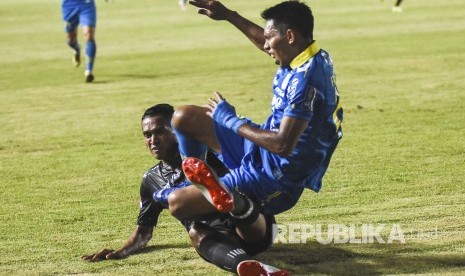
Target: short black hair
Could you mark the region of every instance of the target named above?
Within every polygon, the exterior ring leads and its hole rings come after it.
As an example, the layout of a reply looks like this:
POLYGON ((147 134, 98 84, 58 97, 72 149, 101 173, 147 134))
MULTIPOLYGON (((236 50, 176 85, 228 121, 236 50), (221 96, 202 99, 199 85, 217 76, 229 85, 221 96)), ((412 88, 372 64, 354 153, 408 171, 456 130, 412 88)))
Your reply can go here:
POLYGON ((146 119, 145 118, 157 116, 162 116, 169 122, 171 121, 174 111, 173 105, 172 107, 171 105, 164 103, 160 104, 158 104, 151 107, 146 110, 142 116, 142 120, 146 119))
POLYGON ((261 13, 261 17, 267 21, 269 20, 273 20, 275 25, 283 25, 285 30, 279 30, 282 32, 288 29, 291 29, 296 31, 310 40, 313 40, 314 18, 311 10, 309 6, 304 3, 297 0, 291 0, 282 2, 272 7, 266 9, 261 13))

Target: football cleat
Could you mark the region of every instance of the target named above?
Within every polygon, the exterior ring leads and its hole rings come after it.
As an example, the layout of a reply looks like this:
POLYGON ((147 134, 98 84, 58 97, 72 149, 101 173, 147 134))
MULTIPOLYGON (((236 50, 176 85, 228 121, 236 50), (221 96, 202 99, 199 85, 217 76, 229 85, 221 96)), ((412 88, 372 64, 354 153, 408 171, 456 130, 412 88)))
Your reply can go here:
POLYGON ((233 197, 231 193, 217 177, 213 170, 208 165, 198 158, 188 157, 182 162, 182 168, 187 179, 193 183, 196 187, 200 189, 205 198, 219 211, 225 213, 230 212, 234 208, 233 197))
POLYGON ((287 272, 278 268, 270 266, 254 260, 248 260, 240 262, 237 268, 237 272, 239 276, 287 276, 291 275, 287 272))
POLYGON ((396 12, 397 13, 402 12, 402 8, 398 6, 393 6, 392 8, 392 12, 396 12))
POLYGON ((85 72, 85 81, 86 83, 90 83, 93 82, 94 78, 94 76, 91 71, 87 70, 85 72))

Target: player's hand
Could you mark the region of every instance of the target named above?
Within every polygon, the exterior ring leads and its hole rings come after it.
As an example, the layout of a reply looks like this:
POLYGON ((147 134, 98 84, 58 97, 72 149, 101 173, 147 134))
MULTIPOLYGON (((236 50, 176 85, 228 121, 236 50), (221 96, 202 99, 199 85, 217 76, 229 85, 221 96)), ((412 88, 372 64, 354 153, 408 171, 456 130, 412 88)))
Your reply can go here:
POLYGON ((219 92, 215 92, 216 99, 212 98, 209 99, 209 104, 205 107, 208 109, 207 114, 209 116, 217 123, 227 128, 232 130, 237 134, 239 127, 246 123, 246 121, 239 118, 236 114, 235 108, 227 102, 219 92))
POLYGON ((190 0, 189 3, 194 6, 198 8, 197 12, 200 14, 206 15, 207 16, 214 20, 225 20, 232 11, 225 7, 221 2, 213 0, 190 0))
POLYGON ((102 249, 101 251, 88 255, 81 256, 82 261, 83 260, 92 262, 105 260, 116 259, 120 259, 124 258, 123 254, 119 251, 118 251, 111 249, 102 249))

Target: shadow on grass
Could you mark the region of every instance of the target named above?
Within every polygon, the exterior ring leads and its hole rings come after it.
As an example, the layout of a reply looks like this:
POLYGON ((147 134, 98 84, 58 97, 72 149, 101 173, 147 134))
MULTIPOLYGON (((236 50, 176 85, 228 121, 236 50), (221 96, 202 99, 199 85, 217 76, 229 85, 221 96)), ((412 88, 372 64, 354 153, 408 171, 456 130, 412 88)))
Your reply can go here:
POLYGON ((298 244, 276 244, 268 251, 258 256, 258 259, 263 261, 286 269, 293 275, 310 275, 314 274, 333 275, 375 275, 430 272, 448 269, 465 269, 465 256, 448 254, 429 254, 417 247, 409 247, 404 244, 379 244, 337 245, 331 244, 325 245, 315 242, 314 243, 298 244))

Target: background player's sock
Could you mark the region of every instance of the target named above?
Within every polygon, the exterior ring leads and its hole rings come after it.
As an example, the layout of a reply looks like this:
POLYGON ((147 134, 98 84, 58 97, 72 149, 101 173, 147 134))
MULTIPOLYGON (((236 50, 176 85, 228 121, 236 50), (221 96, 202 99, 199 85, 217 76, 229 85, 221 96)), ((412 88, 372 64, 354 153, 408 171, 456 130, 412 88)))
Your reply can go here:
POLYGON ((193 157, 203 160, 201 161, 206 161, 207 150, 207 146, 195 140, 191 139, 174 129, 178 142, 179 146, 179 150, 182 158, 189 157, 193 157))
POLYGON ((237 267, 242 261, 251 259, 249 255, 242 249, 240 244, 224 239, 224 237, 216 234, 210 234, 203 238, 199 245, 199 254, 208 261, 223 269, 233 273, 237 273, 237 267))
POLYGON ((258 218, 260 213, 257 204, 251 200, 246 196, 242 194, 237 192, 233 192, 234 209, 231 213, 231 220, 237 225, 249 225, 254 223, 258 218))
POLYGON ((90 40, 86 42, 86 70, 90 72, 92 72, 95 58, 96 54, 96 45, 95 40, 90 40))

